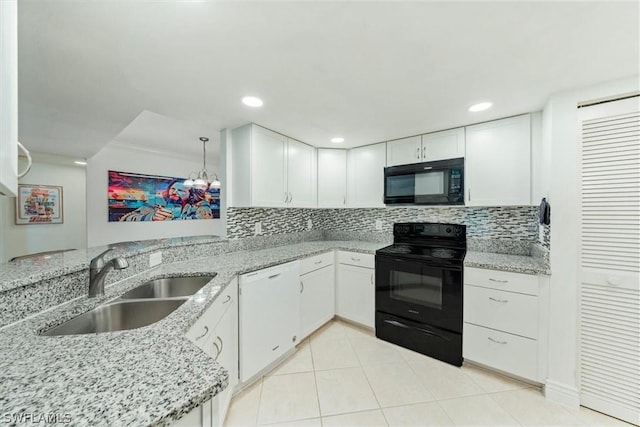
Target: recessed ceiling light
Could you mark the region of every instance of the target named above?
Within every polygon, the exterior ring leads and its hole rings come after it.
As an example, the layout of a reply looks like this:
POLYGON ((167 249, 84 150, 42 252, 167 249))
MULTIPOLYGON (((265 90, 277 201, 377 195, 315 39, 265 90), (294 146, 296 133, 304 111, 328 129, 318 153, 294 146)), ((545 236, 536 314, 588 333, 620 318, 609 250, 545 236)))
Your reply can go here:
POLYGON ((81 161, 77 160, 79 161, 74 161, 75 164, 80 165, 87 165, 87 162, 85 161, 81 161))
POLYGON ((331 142, 334 143, 340 143, 344 142, 344 138, 342 137, 333 137, 335 138, 331 138, 331 142))
POLYGON ((468 111, 473 112, 478 112, 483 111, 488 109, 493 105, 492 102, 482 102, 473 105, 468 108, 468 111))
POLYGON ((242 102, 246 105, 252 107, 259 107, 263 105, 263 101, 260 99, 256 97, 252 96, 246 96, 242 98, 242 102))

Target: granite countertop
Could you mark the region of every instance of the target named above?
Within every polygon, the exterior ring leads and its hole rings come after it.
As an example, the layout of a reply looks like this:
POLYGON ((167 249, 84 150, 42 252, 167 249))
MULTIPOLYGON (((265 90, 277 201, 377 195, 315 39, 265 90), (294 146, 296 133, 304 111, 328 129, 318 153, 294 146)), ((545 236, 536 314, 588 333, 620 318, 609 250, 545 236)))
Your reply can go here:
POLYGON ((505 254, 489 252, 467 251, 465 258, 464 265, 469 267, 473 267, 497 270, 528 274, 550 274, 548 266, 543 259, 531 256, 505 254))
POLYGON ((166 425, 223 390, 228 384, 228 373, 184 336, 186 332, 237 274, 256 270, 335 249, 372 253, 386 244, 357 241, 313 241, 253 251, 236 252, 185 262, 165 264, 107 287, 104 297, 91 299, 84 297, 43 312, 0 330, 0 414, 29 414, 68 417, 73 426, 111 426, 117 420, 119 425, 166 425), (109 333, 69 336, 43 337, 39 333, 119 296, 128 290, 151 279, 175 275, 202 275, 214 272, 218 274, 206 286, 163 320, 139 329, 109 333))

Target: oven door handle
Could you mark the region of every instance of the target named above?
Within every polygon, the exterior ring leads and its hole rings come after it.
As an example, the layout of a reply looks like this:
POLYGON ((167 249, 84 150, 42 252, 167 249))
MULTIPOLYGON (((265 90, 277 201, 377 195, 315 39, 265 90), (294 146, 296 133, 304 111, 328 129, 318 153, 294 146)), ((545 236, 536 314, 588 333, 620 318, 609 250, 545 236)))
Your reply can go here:
POLYGON ((389 324, 393 326, 399 327, 407 329, 415 329, 427 335, 437 337, 442 339, 446 341, 450 341, 449 340, 448 338, 441 335, 425 329, 417 327, 412 327, 410 326, 394 320, 384 320, 384 322, 389 324))

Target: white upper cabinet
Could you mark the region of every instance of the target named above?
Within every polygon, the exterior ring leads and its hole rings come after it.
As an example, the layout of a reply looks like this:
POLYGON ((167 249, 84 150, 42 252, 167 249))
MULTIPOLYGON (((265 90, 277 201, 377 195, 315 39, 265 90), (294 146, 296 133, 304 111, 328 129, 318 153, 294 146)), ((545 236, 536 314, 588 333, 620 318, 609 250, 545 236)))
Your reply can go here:
POLYGON ((387 142, 387 166, 391 166, 447 159, 453 158, 464 157, 465 153, 465 132, 464 128, 458 128, 449 130, 395 140, 387 142))
POLYGON ((318 180, 317 185, 318 203, 318 207, 329 208, 337 208, 346 207, 347 181, 347 151, 342 149, 324 149, 320 148, 317 150, 318 162, 318 180))
POLYGON ((463 157, 465 156, 465 128, 458 128, 449 130, 422 135, 422 161, 433 161, 440 160, 463 157))
POLYGON ((301 142, 253 124, 232 130, 232 155, 231 206, 242 207, 314 207, 316 198, 315 181, 316 172, 315 163, 315 149, 301 142))
POLYGON ((414 136, 406 138, 400 139, 387 142, 387 166, 392 166, 422 162, 422 147, 421 136, 414 136))
POLYGON ((525 205, 531 205, 531 116, 527 114, 466 127, 466 137, 465 182, 466 192, 465 205, 472 206, 525 205))
POLYGON ((348 155, 348 165, 347 196, 348 206, 353 207, 384 207, 383 199, 384 187, 384 168, 386 164, 386 143, 377 144, 360 147, 349 150, 348 155))
POLYGON ((18 107, 17 94, 17 0, 1 0, 0 5, 0 195, 17 196, 17 146, 18 134, 17 111, 18 107))
POLYGON ((292 207, 314 207, 316 204, 315 160, 315 148, 296 140, 289 138, 287 142, 287 185, 288 199, 287 206, 292 207))

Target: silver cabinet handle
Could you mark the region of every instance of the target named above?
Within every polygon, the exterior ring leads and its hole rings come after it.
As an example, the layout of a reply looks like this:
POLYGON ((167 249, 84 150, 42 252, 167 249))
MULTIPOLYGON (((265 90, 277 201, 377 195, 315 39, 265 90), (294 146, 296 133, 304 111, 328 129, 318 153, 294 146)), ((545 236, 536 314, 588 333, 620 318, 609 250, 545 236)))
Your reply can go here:
POLYGON ((204 326, 204 333, 201 335, 195 338, 195 340, 199 340, 208 334, 209 332, 208 326, 204 326))
POLYGON ((224 304, 225 304, 231 301, 231 295, 227 295, 227 298, 221 303, 224 304))
POLYGON ((373 273, 371 273, 370 278, 370 282, 372 286, 374 284, 374 280, 373 273))
POLYGON ((471 201, 471 192, 469 188, 468 193, 468 201, 471 201))
POLYGON ((292 195, 292 193, 289 193, 289 203, 291 203, 293 198, 292 195))
POLYGON ((362 259, 359 258, 351 257, 351 260, 354 261, 358 262, 362 259))
POLYGON ((508 303, 508 300, 494 299, 496 298, 490 297, 489 298, 490 300, 501 303, 508 303))
POLYGON ((499 341, 494 339, 490 337, 488 337, 488 341, 489 340, 497 344, 500 344, 503 345, 508 343, 505 341, 499 341))
POLYGON ((303 293, 304 291, 304 285, 302 281, 300 281, 300 293, 303 293))
POLYGON ((217 354, 214 360, 216 360, 217 361, 223 350, 224 346, 223 341, 221 337, 217 336, 216 339, 219 340, 220 344, 220 347, 218 347, 214 342, 214 346, 215 344, 217 350, 217 354))
POLYGON ((343 205, 346 205, 346 196, 343 196, 343 205))
POLYGON ((426 159, 426 146, 424 146, 422 150, 422 155, 423 159, 426 159))
POLYGON ((286 192, 284 192, 284 203, 287 203, 288 201, 288 193, 286 192))
POLYGON ((417 151, 416 156, 417 159, 420 159, 420 147, 417 147, 417 151))
POLYGON ((319 261, 317 261, 313 264, 317 265, 322 264, 323 261, 321 260, 319 261))
POLYGON ((278 349, 279 347, 279 345, 275 346, 273 349, 272 347, 272 351, 274 351, 278 349))
POLYGON ((500 280, 492 278, 489 278, 489 282, 490 281, 498 283, 508 283, 508 280, 500 280))
POLYGON ((267 278, 269 279, 273 279, 281 275, 280 274, 279 272, 278 274, 272 275, 267 278))

